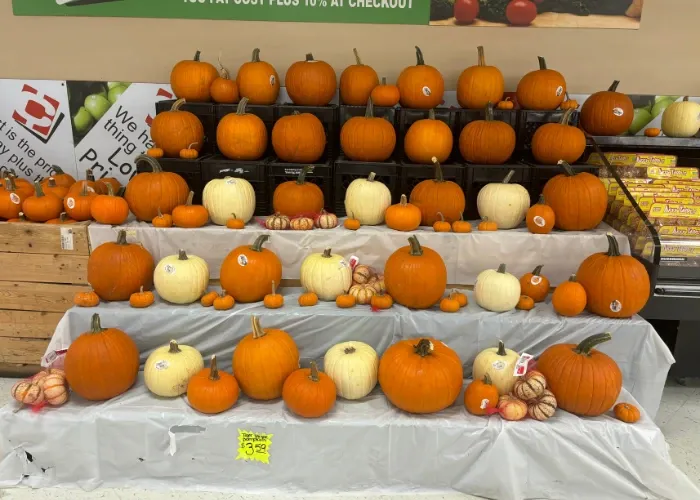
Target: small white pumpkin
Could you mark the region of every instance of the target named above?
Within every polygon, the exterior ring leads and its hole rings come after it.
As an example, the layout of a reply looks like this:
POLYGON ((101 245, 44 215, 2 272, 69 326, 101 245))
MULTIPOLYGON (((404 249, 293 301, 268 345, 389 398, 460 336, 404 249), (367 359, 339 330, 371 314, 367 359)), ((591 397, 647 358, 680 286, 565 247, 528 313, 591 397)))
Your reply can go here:
POLYGON ((669 137, 682 138, 687 138, 695 136, 700 129, 700 104, 689 101, 687 95, 682 101, 673 103, 667 107, 662 116, 661 127, 664 134, 669 137))
POLYGON ((477 207, 480 218, 494 222, 498 225, 498 229, 513 229, 522 223, 530 206, 530 197, 528 192, 522 185, 509 183, 516 171, 511 170, 501 183, 489 183, 479 191, 477 198, 477 207))
POLYGON ((384 222, 386 209, 391 205, 391 191, 381 182, 375 180, 376 173, 371 172, 367 179, 356 179, 351 182, 346 191, 345 200, 345 205, 346 213, 351 214, 354 218, 359 220, 362 225, 378 225, 384 222))
POLYGON ((338 296, 347 293, 352 283, 352 272, 349 264, 342 256, 331 254, 331 248, 326 248, 323 253, 315 253, 306 257, 301 266, 300 273, 301 286, 308 292, 316 293, 320 300, 327 301, 335 301, 338 296))
POLYGON ((207 263, 199 257, 193 255, 189 257, 184 250, 179 250, 179 254, 165 257, 159 262, 154 271, 154 285, 159 296, 169 302, 176 304, 190 304, 200 299, 207 287, 209 280, 209 271, 207 263))
POLYGON ((224 225, 234 212, 237 217, 241 219, 246 223, 252 218, 256 205, 256 196, 252 185, 246 179, 231 177, 226 177, 222 179, 214 179, 208 182, 204 188, 202 197, 203 201, 203 205, 208 211, 213 224, 224 225))
POLYGON ((192 347, 178 344, 174 339, 168 345, 155 349, 148 358, 144 367, 144 377, 145 385, 153 394, 164 397, 178 397, 186 392, 188 383, 191 377, 203 369, 204 365, 203 359, 200 353, 192 347))
POLYGON ((473 380, 482 380, 487 373, 492 384, 497 388, 499 395, 505 395, 510 393, 518 377, 514 375, 514 372, 519 356, 516 352, 510 349, 506 349, 503 342, 499 340, 499 344, 497 348, 488 348, 480 352, 475 359, 472 368, 472 376, 473 380))
POLYGON ((474 292, 476 303, 481 307, 489 311, 496 312, 503 312, 513 310, 518 303, 521 293, 521 289, 519 280, 511 274, 506 272, 506 265, 502 263, 496 271, 491 269, 481 272, 477 277, 474 288, 474 292))
POLYGON ((367 344, 359 341, 349 341, 334 345, 326 353, 324 357, 324 372, 332 379, 336 386, 337 395, 345 399, 354 400, 360 399, 366 396, 373 390, 377 383, 378 377, 379 358, 375 350, 367 344))

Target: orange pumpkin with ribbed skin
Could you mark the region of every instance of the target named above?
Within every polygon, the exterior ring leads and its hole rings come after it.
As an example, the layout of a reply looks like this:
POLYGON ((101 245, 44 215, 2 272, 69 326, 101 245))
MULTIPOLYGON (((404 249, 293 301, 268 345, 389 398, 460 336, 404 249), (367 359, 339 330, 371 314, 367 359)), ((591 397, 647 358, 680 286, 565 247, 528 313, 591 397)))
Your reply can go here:
POLYGON ((245 97, 249 99, 249 103, 255 105, 271 105, 276 103, 279 94, 280 86, 280 79, 275 69, 271 64, 260 60, 260 49, 254 48, 251 61, 244 63, 239 69, 236 80, 241 98, 245 97))
POLYGON ((488 409, 497 407, 499 396, 498 389, 492 384, 487 372, 482 380, 475 380, 468 385, 465 391, 464 398, 464 405, 468 412, 474 415, 487 415, 488 409))
POLYGON ((90 213, 92 218, 96 221, 102 224, 117 225, 123 224, 127 220, 129 213, 129 208, 128 204, 124 198, 115 195, 111 184, 107 184, 108 193, 104 195, 97 195, 92 201, 90 205, 90 213))
POLYGON ((622 387, 622 373, 616 363, 611 357, 593 348, 601 343, 611 340, 609 332, 592 336, 577 344, 557 344, 546 349, 537 361, 537 368, 546 378, 549 390, 555 395, 559 407, 575 415, 596 417, 612 409, 619 395, 622 387))
POLYGON ((531 298, 536 302, 543 302, 549 293, 550 283, 546 276, 541 275, 543 265, 538 265, 531 273, 527 273, 520 278, 521 293, 531 298))
POLYGON ((58 218, 63 210, 63 204, 61 199, 54 195, 49 193, 44 193, 40 183, 35 182, 35 195, 26 198, 22 203, 22 211, 29 220, 35 222, 45 222, 52 219, 58 218))
POLYGON ((597 92, 587 98, 581 109, 580 116, 580 125, 588 133, 595 136, 617 136, 627 131, 631 125, 634 118, 634 106, 631 99, 625 94, 616 91, 620 81, 614 81, 608 90, 597 92))
POLYGON ((170 76, 170 83, 175 96, 179 99, 185 99, 191 102, 207 102, 211 100, 210 88, 214 80, 219 77, 218 71, 212 64, 200 61, 200 56, 201 52, 197 51, 193 59, 181 61, 174 66, 170 76))
POLYGON ((435 251, 427 247, 422 247, 415 235, 408 238, 409 245, 398 249, 389 257, 385 265, 384 278, 387 293, 391 295, 396 303, 414 309, 426 309, 431 307, 442 299, 447 282, 447 273, 445 264, 441 256, 435 251))
POLYGON ((414 187, 410 195, 410 203, 418 207, 422 215, 421 226, 432 226, 439 218, 438 212, 442 213, 446 221, 451 222, 459 220, 465 209, 466 201, 464 193, 459 185, 451 181, 444 181, 441 167, 437 159, 433 158, 436 171, 435 179, 426 180, 422 181, 414 187))
POLYGON ((295 163, 313 163, 320 159, 324 152, 326 144, 326 135, 322 123, 315 115, 308 113, 300 113, 296 111, 291 115, 279 118, 273 127, 271 135, 272 145, 277 156, 283 161, 295 163))
POLYGON ((601 180, 596 176, 586 172, 575 173, 567 162, 560 161, 559 165, 563 167, 565 172, 548 180, 543 189, 542 193, 555 215, 555 227, 562 230, 571 230, 576 231, 589 230, 598 226, 605 216, 608 200, 607 190, 601 180))
POLYGON ((290 217, 294 217, 304 214, 320 213, 324 206, 324 195, 320 188, 314 183, 305 181, 305 176, 310 172, 311 168, 310 166, 302 168, 296 181, 288 181, 278 185, 273 194, 273 211, 290 217))
POLYGON ((209 221, 209 214, 206 208, 201 205, 193 205, 192 203, 194 195, 194 192, 190 191, 186 203, 178 206, 173 209, 172 214, 173 225, 177 227, 186 228, 196 228, 204 226, 209 221))
POLYGON ((393 126, 386 119, 374 117, 372 100, 370 98, 367 102, 365 117, 358 116, 350 118, 342 127, 340 137, 341 147, 345 155, 352 160, 370 162, 382 162, 388 159, 393 152, 396 144, 396 134, 393 126))
POLYGON ((623 422, 628 423, 636 423, 640 419, 641 415, 640 410, 635 406, 631 404, 627 403, 620 403, 614 406, 614 414, 617 419, 623 422))
POLYGON ((69 190, 69 188, 62 186, 57 185, 56 180, 52 177, 50 177, 41 183, 43 189, 45 193, 50 193, 56 196, 63 201, 69 190))
MULTIPOLYGON (((66 174, 60 167, 56 165, 52 165, 51 170, 52 176, 58 186, 69 188, 76 182, 75 178, 69 174, 66 174)), ((48 181, 47 178, 43 183, 48 181)))
POLYGON ((82 190, 83 186, 87 186, 88 191, 91 191, 97 194, 104 194, 106 191, 103 192, 101 187, 97 185, 92 169, 87 169, 85 173, 87 179, 77 181, 69 188, 68 195, 74 195, 80 193, 82 190))
POLYGON ((258 116, 246 113, 245 109, 249 99, 243 97, 237 107, 236 113, 228 114, 221 119, 217 127, 217 134, 216 139, 218 148, 223 155, 230 159, 242 161, 258 160, 263 156, 267 148, 268 140, 267 128, 264 123, 258 116))
POLYGON ((575 274, 570 276, 569 281, 559 284, 552 295, 552 305, 555 311, 562 316, 571 317, 577 316, 583 312, 587 303, 587 295, 585 290, 581 284, 577 282, 577 278, 575 274))
POLYGON ((132 212, 138 220, 149 222, 158 215, 160 209, 160 214, 171 214, 174 208, 185 203, 189 192, 189 188, 186 182, 180 175, 170 172, 164 172, 157 160, 145 155, 140 155, 134 161, 135 165, 141 161, 148 162, 153 171, 140 173, 131 179, 127 185, 124 196, 132 212))
POLYGON ((212 356, 210 367, 203 369, 192 377, 189 381, 187 387, 187 399, 190 405, 196 410, 202 413, 209 414, 217 414, 225 411, 233 407, 238 399, 240 391, 238 383, 234 376, 224 371, 219 371, 216 360, 216 356, 212 356))
POLYGON ((376 106, 393 107, 400 102, 400 92, 397 86, 387 84, 386 78, 382 76, 381 84, 375 87, 371 92, 370 96, 376 106))
POLYGON ((231 104, 237 102, 239 99, 239 90, 235 80, 231 80, 229 71, 225 68, 219 58, 219 75, 212 83, 210 89, 211 98, 214 102, 219 103, 231 104))
POLYGON ((77 221, 86 221, 92 219, 91 210, 91 206, 97 194, 88 190, 88 185, 83 185, 81 192, 74 194, 68 194, 63 201, 63 207, 66 213, 73 219, 77 221))
POLYGON ((541 194, 537 203, 529 208, 526 214, 526 224, 528 231, 534 234, 549 234, 553 229, 556 219, 554 211, 546 204, 544 196, 541 194))
POLYGON ((114 328, 102 328, 98 314, 93 314, 91 330, 82 334, 71 343, 65 356, 64 367, 66 379, 72 390, 83 398, 92 401, 101 401, 113 398, 125 392, 135 384, 139 370, 139 350, 131 337, 121 330, 114 328))
POLYGON ((407 67, 402 71, 397 80, 397 86, 399 90, 401 106, 408 108, 423 109, 433 109, 442 103, 444 94, 444 80, 439 70, 429 65, 425 64, 422 52, 420 48, 416 46, 416 65, 407 67))
POLYGON ((15 184, 17 193, 20 194, 26 198, 34 195, 35 191, 34 184, 27 180, 22 178, 18 178, 14 173, 14 171, 10 171, 12 172, 6 177, 11 177, 15 184))
POLYGON ((263 248, 263 244, 271 237, 267 233, 258 237, 253 244, 240 246, 230 252, 222 263, 220 271, 220 284, 237 302, 246 303, 261 301, 270 290, 271 282, 280 283, 282 276, 282 263, 275 253, 270 250, 263 248))
POLYGON ((584 133, 578 128, 568 124, 571 116, 575 110, 567 109, 564 113, 559 123, 548 123, 541 126, 535 131, 532 140, 532 152, 536 161, 545 165, 555 165, 561 160, 571 163, 578 161, 585 151, 586 145, 586 139, 584 133))
POLYGON ((461 155, 465 160, 475 164, 490 165, 499 165, 505 163, 511 156, 515 148, 516 138, 515 130, 507 123, 493 120, 493 105, 489 102, 486 107, 485 120, 475 120, 466 125, 462 130, 459 137, 459 147, 461 155))
POLYGON ((415 163, 422 164, 430 164, 435 156, 439 162, 445 162, 452 151, 453 145, 453 135, 449 126, 440 120, 436 120, 434 110, 430 109, 427 119, 418 120, 411 125, 406 133, 404 140, 404 151, 409 160, 415 163))
POLYGON ((125 230, 120 230, 115 244, 111 242, 104 243, 93 250, 88 260, 87 273, 88 282, 101 299, 111 301, 124 301, 129 300, 131 294, 139 292, 141 288, 150 291, 153 287, 153 275, 155 266, 153 258, 149 252, 140 245, 127 243, 125 230))
POLYGON ((285 78, 285 86, 288 94, 294 104, 306 106, 324 106, 329 104, 334 97, 337 87, 337 79, 335 71, 329 64, 323 61, 314 59, 312 53, 307 53, 305 61, 294 62, 287 71, 285 78))
POLYGON ((644 266, 632 256, 620 254, 617 240, 612 234, 607 233, 608 251, 591 255, 582 262, 577 273, 579 282, 586 291, 588 310, 600 316, 612 318, 626 318, 637 314, 646 304, 650 295, 650 279, 644 266))
POLYGON ((67 212, 62 212, 59 217, 45 222, 45 224, 72 224, 78 221, 68 218, 67 212))
POLYGON ((380 84, 376 71, 372 67, 363 64, 356 49, 352 49, 357 63, 348 67, 341 74, 339 87, 341 104, 360 106, 366 104, 373 89, 380 84))
POLYGON ((106 194, 108 193, 108 185, 111 185, 114 193, 118 194, 122 186, 120 182, 114 177, 106 177, 96 181, 97 190, 101 193, 106 194))
POLYGON ((166 157, 179 158, 180 151, 184 149, 195 149, 198 153, 204 145, 204 128, 198 117, 190 112, 179 109, 186 103, 185 99, 179 99, 172 106, 170 110, 158 114, 153 120, 150 131, 151 137, 157 148, 162 149, 166 157))
POLYGON ((546 63, 544 57, 538 57, 540 69, 528 73, 523 77, 518 84, 516 92, 516 98, 522 109, 529 110, 554 110, 558 108, 564 100, 567 88, 565 79, 560 73, 554 70, 547 69, 546 63))
POLYGON ((296 370, 284 381, 282 396, 286 406, 292 413, 304 418, 316 418, 326 415, 333 407, 335 403, 337 390, 334 382, 329 376, 318 370, 316 363, 311 360, 311 367, 296 370))
POLYGON ((418 228, 421 222, 421 210, 413 204, 409 204, 406 195, 402 194, 399 203, 388 207, 385 213, 385 220, 387 227, 399 231, 412 231, 418 228))
POLYGON ((378 372, 378 381, 386 397, 393 405, 406 412, 417 414, 436 413, 452 405, 461 392, 463 380, 462 364, 456 352, 440 341, 432 338, 401 340, 390 346, 381 357, 378 372))
POLYGON ((241 390, 250 398, 260 400, 272 400, 282 396, 284 382, 299 366, 299 354, 297 346, 291 336, 283 330, 273 329, 262 329, 258 317, 251 315, 253 331, 240 340, 233 354, 233 373, 240 386, 241 390))
POLYGON ((476 66, 472 66, 464 70, 458 78, 457 87, 457 99, 459 103, 463 108, 472 109, 483 109, 490 103, 498 103, 503 99, 504 91, 504 78, 500 70, 494 66, 486 66, 484 48, 480 46, 477 47, 478 55, 478 62, 476 66))
POLYGON ((22 193, 17 192, 16 186, 13 178, 9 177, 5 179, 5 189, 0 190, 0 218, 5 219, 10 219, 17 218, 22 210, 22 204, 26 198, 22 193))

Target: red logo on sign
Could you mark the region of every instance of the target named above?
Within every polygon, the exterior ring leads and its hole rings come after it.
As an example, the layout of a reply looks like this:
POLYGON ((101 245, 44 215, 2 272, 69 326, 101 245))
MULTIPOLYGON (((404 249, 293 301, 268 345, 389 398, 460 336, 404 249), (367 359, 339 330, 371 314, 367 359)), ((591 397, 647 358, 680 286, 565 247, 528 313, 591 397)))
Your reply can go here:
MULTIPOLYGON (((162 97, 164 99, 156 99, 156 102, 167 99, 171 99, 175 96, 163 88, 160 88, 157 93, 155 97, 160 98, 162 97)), ((149 114, 146 118, 146 122, 149 127, 151 126, 153 119, 153 117, 149 114)))
POLYGON ((38 90, 25 83, 22 89, 22 98, 27 99, 23 109, 16 109, 13 113, 12 118, 24 128, 46 145, 60 124, 64 117, 64 113, 59 113, 59 101, 56 99, 46 94, 40 94, 38 90))

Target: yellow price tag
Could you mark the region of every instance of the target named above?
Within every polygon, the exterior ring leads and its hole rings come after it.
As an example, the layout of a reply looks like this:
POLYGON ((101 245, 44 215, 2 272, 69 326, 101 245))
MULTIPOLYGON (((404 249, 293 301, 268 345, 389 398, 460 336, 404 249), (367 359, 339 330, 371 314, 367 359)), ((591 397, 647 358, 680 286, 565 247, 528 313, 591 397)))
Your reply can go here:
POLYGON ((249 431, 238 429, 238 452, 236 460, 257 461, 269 465, 271 442, 273 434, 268 434, 249 431))

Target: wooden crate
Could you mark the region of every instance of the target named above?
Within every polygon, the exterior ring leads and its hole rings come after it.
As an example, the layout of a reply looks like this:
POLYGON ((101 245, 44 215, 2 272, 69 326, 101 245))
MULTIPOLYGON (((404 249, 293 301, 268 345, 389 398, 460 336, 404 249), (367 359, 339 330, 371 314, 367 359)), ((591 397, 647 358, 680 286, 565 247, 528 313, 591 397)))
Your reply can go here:
POLYGON ((0 374, 25 374, 36 370, 58 323, 66 310, 72 306, 73 297, 76 292, 87 290, 87 263, 90 252, 87 223, 67 225, 50 225, 23 223, 0 223, 0 374))

